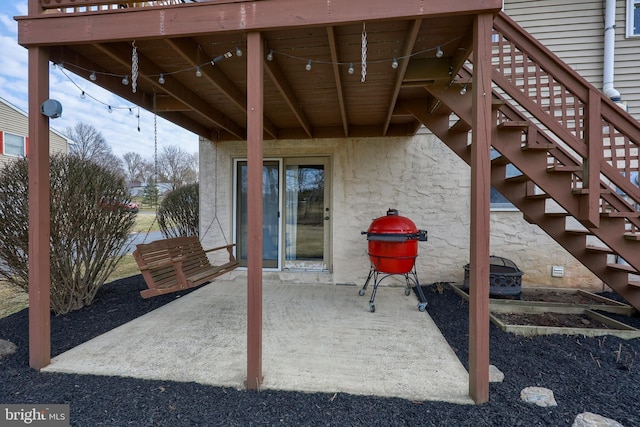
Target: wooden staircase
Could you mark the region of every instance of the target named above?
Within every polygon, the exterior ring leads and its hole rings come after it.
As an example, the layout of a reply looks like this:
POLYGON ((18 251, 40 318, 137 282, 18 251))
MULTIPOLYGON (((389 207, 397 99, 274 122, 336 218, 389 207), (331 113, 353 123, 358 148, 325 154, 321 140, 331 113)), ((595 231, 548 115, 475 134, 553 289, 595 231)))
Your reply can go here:
MULTIPOLYGON (((522 212, 526 221, 537 225, 605 283, 635 307, 640 310, 640 190, 635 182, 640 166, 640 124, 559 59, 507 16, 502 12, 494 19, 492 89, 493 110, 492 146, 499 155, 491 161, 491 185, 522 212), (513 176, 514 167, 519 173, 513 176)), ((471 96, 460 95, 460 82, 471 82, 472 64, 467 62, 451 74, 456 77, 446 86, 427 86, 429 111, 425 110, 425 100, 405 101, 402 105, 467 163, 471 162, 470 138, 472 110, 471 96)))

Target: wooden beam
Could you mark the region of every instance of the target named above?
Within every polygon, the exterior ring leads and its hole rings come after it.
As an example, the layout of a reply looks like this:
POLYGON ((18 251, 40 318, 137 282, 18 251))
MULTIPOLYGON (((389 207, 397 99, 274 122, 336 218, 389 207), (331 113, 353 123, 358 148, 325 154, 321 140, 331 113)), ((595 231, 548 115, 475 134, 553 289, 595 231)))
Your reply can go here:
MULTIPOLYGON (((243 128, 238 125, 223 113, 213 107, 170 75, 164 76, 165 83, 161 85, 158 81, 158 77, 163 71, 152 61, 144 56, 139 54, 139 69, 145 70, 145 74, 139 73, 139 79, 144 79, 161 93, 168 93, 178 100, 189 106, 193 111, 203 117, 213 125, 222 129, 234 135, 239 139, 245 139, 245 132, 243 128)), ((121 64, 126 67, 130 67, 130 53, 129 46, 124 45, 117 47, 98 44, 94 46, 100 51, 121 64)))
POLYGON ((389 127, 404 77, 416 39, 422 23, 422 19, 417 19, 412 22, 403 45, 403 49, 401 53, 396 75, 390 99, 389 100, 387 110, 387 114, 383 128, 383 135, 386 135, 389 127))
POLYGON ((29 305, 29 365, 33 368, 39 370, 50 363, 51 344, 50 319, 50 195, 49 160, 49 118, 40 113, 40 105, 49 98, 49 68, 48 64, 49 54, 48 49, 33 47, 28 50, 28 71, 29 89, 28 93, 29 133, 30 142, 28 155, 29 207, 29 251, 28 255, 29 305))
MULTIPOLYGON (((502 0, 461 0, 454 2, 431 1, 426 4, 424 0, 395 0, 391 8, 388 0, 333 0, 329 2, 308 2, 296 0, 271 0, 267 1, 249 1, 201 2, 193 4, 158 7, 131 8, 105 12, 50 14, 51 19, 32 19, 28 17, 18 17, 18 41, 22 46, 113 41, 130 41, 136 39, 192 36, 199 33, 260 31, 311 26, 339 25, 372 21, 410 20, 438 16, 466 15, 489 11, 498 12, 502 7, 502 0)), ((57 7, 76 6, 72 0, 60 0, 57 7)))
POLYGON ((276 62, 276 57, 270 61, 265 58, 265 71, 272 81, 282 96, 296 118, 302 128, 309 137, 312 137, 312 129, 311 124, 306 114, 300 106, 300 103, 296 97, 294 91, 290 86, 283 72, 276 62))
MULTIPOLYGON (((246 95, 223 73, 219 67, 203 67, 201 70, 203 77, 217 89, 234 103, 242 112, 246 114, 246 95)), ((170 46, 187 62, 193 67, 199 66, 213 60, 213 58, 209 58, 201 50, 197 43, 190 38, 177 38, 175 39, 164 39, 164 42, 170 46), (201 52, 197 56, 195 52, 201 52), (199 56, 199 60, 195 59, 199 56)), ((267 118, 263 118, 265 131, 273 137, 277 137, 277 128, 267 118)))
POLYGON ((489 268, 490 236, 490 193, 491 171, 490 158, 492 109, 491 104, 492 93, 491 78, 491 39, 493 18, 491 14, 481 14, 474 17, 473 82, 471 92, 473 108, 472 114, 471 179, 470 263, 469 334, 469 394, 476 403, 483 403, 489 401, 489 282, 490 272, 489 268))
POLYGON ((262 381, 262 270, 263 248, 263 116, 264 81, 263 50, 262 35, 258 32, 252 32, 247 35, 247 122, 248 128, 247 155, 248 190, 247 197, 248 219, 247 254, 247 284, 248 288, 247 299, 247 376, 246 383, 248 389, 258 390, 262 381))
POLYGON ((328 42, 331 54, 332 67, 338 100, 338 105, 340 112, 345 137, 349 135, 349 126, 344 96, 344 90, 340 75, 339 56, 337 50, 337 46, 334 27, 330 26, 327 29, 328 42))

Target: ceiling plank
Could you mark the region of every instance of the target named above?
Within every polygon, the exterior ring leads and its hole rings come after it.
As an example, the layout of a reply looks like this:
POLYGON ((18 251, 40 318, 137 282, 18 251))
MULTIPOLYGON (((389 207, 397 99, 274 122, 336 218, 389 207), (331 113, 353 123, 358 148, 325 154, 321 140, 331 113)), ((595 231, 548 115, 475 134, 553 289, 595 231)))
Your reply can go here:
POLYGON ((344 130, 344 136, 349 136, 349 127, 347 114, 344 97, 344 90, 340 75, 339 62, 340 64, 337 48, 334 27, 330 26, 327 28, 327 32, 331 57, 333 72, 338 100, 339 108, 344 130))
MULTIPOLYGON (((227 97, 246 115, 247 111, 246 105, 247 95, 243 92, 221 71, 219 67, 203 67, 201 70, 203 76, 222 93, 227 97)), ((196 42, 189 38, 179 38, 175 39, 164 39, 165 43, 172 47, 179 55, 193 67, 200 66, 204 63, 212 62, 212 58, 209 58, 200 48, 196 42), (200 52, 197 56, 195 52, 200 52), (199 60, 195 59, 199 55, 199 60)), ((269 119, 265 117, 263 119, 265 131, 273 137, 277 137, 277 129, 269 119)))
POLYGON ((386 119, 383 128, 383 135, 386 135, 390 125, 393 113, 407 68, 411 58, 411 54, 422 23, 422 19, 418 19, 411 22, 409 31, 407 33, 404 43, 404 47, 400 58, 392 93, 389 101, 386 119))
MULTIPOLYGON (((156 77, 149 77, 159 75, 164 72, 150 60, 144 56, 139 54, 138 58, 139 68, 145 70, 146 74, 139 74, 139 78, 143 79, 152 84, 155 90, 167 93, 171 95, 189 107, 215 126, 225 130, 242 140, 245 140, 245 131, 224 114, 211 106, 183 85, 169 75, 165 76, 165 83, 161 85, 156 77)), ((102 45, 95 45, 96 48, 104 54, 126 66, 130 65, 130 55, 128 47, 124 48, 102 45)))
POLYGON ((309 120, 304 111, 300 108, 300 104, 288 82, 284 74, 276 62, 275 58, 270 61, 265 59, 265 65, 264 69, 289 107, 299 123, 308 137, 312 137, 312 128, 309 120))

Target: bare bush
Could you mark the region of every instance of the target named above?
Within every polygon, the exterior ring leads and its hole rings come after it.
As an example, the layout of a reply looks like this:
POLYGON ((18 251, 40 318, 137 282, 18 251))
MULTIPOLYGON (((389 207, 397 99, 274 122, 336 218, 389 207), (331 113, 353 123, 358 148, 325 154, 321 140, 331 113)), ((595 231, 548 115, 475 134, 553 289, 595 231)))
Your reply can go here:
MULTIPOLYGON (((51 278, 51 309, 57 314, 67 313, 91 304, 98 290, 105 282, 121 259, 135 220, 135 214, 129 211, 127 186, 120 175, 90 161, 74 156, 56 155, 51 158, 50 167, 51 193, 51 223, 50 250, 51 278)), ((28 289, 28 159, 19 159, 3 167, 0 172, 0 276, 24 289, 28 289)))
POLYGON ((181 187, 168 193, 160 204, 158 211, 158 223, 164 238, 184 236, 199 236, 199 185, 196 183, 181 187))

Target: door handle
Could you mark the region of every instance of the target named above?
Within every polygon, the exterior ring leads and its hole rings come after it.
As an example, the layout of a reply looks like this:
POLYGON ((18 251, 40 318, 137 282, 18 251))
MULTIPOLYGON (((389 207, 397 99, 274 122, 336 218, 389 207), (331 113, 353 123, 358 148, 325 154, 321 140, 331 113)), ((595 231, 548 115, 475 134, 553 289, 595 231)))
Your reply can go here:
POLYGON ((324 219, 324 220, 328 220, 331 218, 329 216, 325 216, 324 219))

